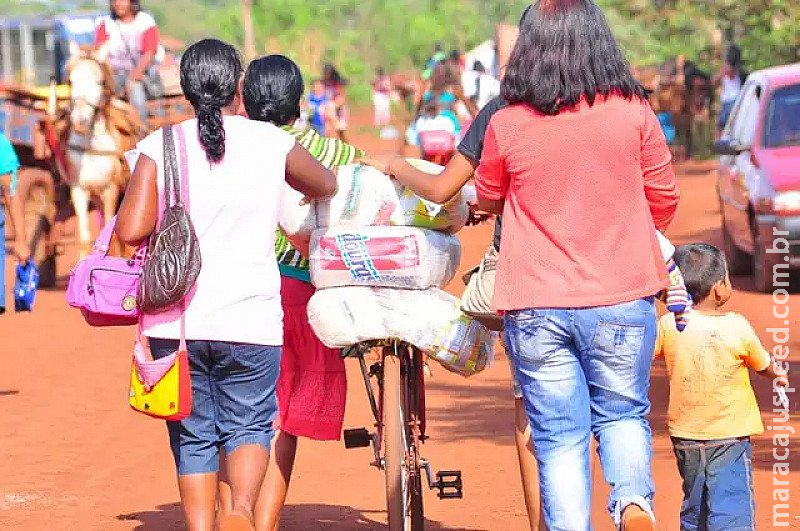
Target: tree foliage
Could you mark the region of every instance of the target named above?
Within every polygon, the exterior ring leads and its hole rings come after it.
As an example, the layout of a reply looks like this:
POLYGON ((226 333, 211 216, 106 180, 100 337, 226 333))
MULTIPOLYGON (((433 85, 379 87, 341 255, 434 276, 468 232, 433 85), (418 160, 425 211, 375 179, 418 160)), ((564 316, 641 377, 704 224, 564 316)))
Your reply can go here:
MULTIPOLYGON (((383 66, 391 70, 418 67, 426 60, 435 41, 442 41, 447 48, 467 49, 493 37, 495 25, 500 22, 516 23, 528 0, 252 0, 257 52, 283 52, 296 60, 309 72, 318 72, 323 61, 334 61, 347 76, 356 81, 368 80, 376 66, 383 66)), ((732 40, 742 47, 746 68, 752 69, 800 60, 800 0, 598 0, 633 64, 654 65, 681 54, 708 69, 715 66, 726 43, 732 40)), ((154 13, 165 33, 188 41, 207 36, 214 36, 243 45, 240 0, 143 0, 143 7, 154 13)), ((40 9, 73 9, 80 4, 105 7, 108 2, 96 0, 31 1, 0 0, 0 12, 7 13, 40 9)))

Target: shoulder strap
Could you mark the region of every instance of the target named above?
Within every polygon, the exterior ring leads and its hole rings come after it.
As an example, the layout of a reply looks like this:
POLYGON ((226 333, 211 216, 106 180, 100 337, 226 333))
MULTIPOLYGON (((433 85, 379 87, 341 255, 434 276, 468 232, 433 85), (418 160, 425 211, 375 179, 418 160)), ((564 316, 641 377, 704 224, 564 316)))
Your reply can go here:
POLYGON ((181 189, 180 180, 178 174, 178 165, 176 156, 174 135, 172 126, 165 126, 162 128, 163 140, 164 162, 164 200, 166 208, 181 204, 181 189))

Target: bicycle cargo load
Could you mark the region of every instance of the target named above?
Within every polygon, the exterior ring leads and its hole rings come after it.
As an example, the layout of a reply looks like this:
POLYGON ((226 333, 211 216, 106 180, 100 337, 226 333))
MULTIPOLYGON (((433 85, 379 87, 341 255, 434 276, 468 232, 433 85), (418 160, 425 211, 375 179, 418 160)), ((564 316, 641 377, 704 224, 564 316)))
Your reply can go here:
POLYGON ((454 276, 460 261, 460 242, 455 236, 413 227, 377 227, 319 229, 313 233, 310 250, 310 266, 312 283, 319 289, 349 286, 391 287, 410 289, 427 289, 433 287, 444 287, 454 276))
MULTIPOLYGON (((280 226, 289 237, 310 237, 314 230, 336 226, 356 227, 393 225, 398 226, 411 226, 450 233, 455 233, 463 228, 468 218, 469 210, 465 197, 460 193, 445 205, 438 205, 424 200, 376 169, 356 164, 339 167, 337 174, 337 192, 331 199, 303 204, 303 196, 287 184, 284 188, 283 206, 279 221, 280 226)), ((436 165, 424 165, 414 162, 421 170, 430 173, 438 173, 443 169, 436 165)))
POLYGON ((484 370, 493 357, 494 334, 481 324, 461 311, 459 299, 439 289, 417 290, 406 290, 390 288, 342 287, 320 290, 312 297, 308 306, 309 322, 320 340, 329 348, 345 348, 361 342, 386 338, 396 338, 415 346, 437 361, 447 370, 468 377, 484 370))

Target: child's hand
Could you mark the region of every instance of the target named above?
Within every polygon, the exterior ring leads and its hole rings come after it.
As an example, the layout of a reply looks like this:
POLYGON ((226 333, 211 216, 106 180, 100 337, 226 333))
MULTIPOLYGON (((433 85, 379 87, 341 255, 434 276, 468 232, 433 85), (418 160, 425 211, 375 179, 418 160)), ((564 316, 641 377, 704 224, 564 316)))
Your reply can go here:
POLYGON ((789 375, 788 370, 782 369, 778 366, 778 362, 774 361, 771 364, 773 380, 775 386, 781 388, 788 388, 789 384, 789 375))

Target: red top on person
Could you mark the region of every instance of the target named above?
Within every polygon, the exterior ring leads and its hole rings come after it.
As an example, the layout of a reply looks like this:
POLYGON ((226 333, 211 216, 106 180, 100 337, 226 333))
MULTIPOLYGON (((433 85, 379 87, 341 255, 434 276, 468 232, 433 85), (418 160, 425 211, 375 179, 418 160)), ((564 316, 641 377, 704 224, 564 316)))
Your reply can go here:
POLYGON ((654 295, 668 285, 666 270, 653 227, 664 230, 676 213, 679 197, 671 156, 658 120, 647 102, 614 95, 598 96, 593 106, 585 100, 554 115, 546 115, 522 103, 499 111, 490 122, 476 181, 479 196, 488 201, 504 200, 502 245, 496 280, 494 306, 499 312, 531 308, 578 308, 614 305, 654 295))

